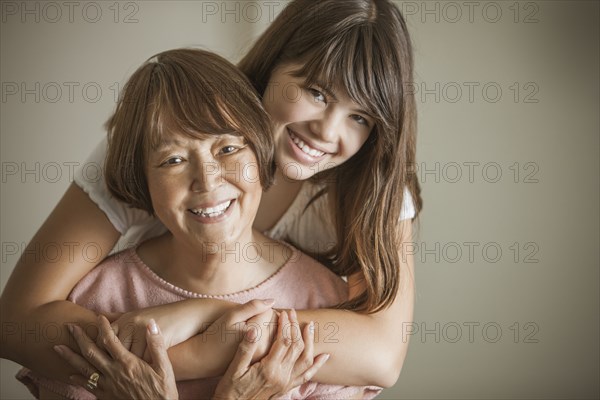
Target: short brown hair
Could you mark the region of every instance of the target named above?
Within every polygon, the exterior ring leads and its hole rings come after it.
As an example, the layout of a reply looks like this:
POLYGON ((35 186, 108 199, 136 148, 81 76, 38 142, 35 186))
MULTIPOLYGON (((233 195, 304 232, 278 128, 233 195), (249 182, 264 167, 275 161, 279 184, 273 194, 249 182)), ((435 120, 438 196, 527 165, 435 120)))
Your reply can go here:
POLYGON ((263 108, 259 98, 249 81, 235 66, 216 54, 197 49, 177 49, 163 52, 152 57, 134 72, 125 86, 114 113, 106 124, 108 135, 108 150, 104 169, 108 189, 116 198, 132 206, 154 213, 146 179, 145 168, 148 152, 157 145, 166 132, 176 132, 200 139, 207 135, 238 134, 245 138, 257 157, 260 182, 265 190, 272 182, 274 174, 273 153, 274 149, 269 118, 263 108))

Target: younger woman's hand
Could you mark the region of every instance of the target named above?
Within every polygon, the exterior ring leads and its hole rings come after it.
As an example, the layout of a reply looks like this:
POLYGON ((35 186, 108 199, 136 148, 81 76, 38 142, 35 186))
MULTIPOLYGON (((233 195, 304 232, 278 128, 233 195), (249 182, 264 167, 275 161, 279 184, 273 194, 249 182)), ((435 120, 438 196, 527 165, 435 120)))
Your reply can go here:
POLYGON ((278 322, 276 339, 268 354, 257 363, 251 364, 259 345, 259 332, 255 326, 249 325, 243 340, 240 344, 232 362, 218 385, 214 395, 214 399, 263 399, 281 395, 295 387, 310 380, 330 356, 323 354, 313 358, 314 333, 313 324, 307 324, 301 334, 295 311, 291 310, 289 316, 286 311, 280 312, 278 322))
POLYGON ((167 350, 159 327, 152 319, 146 328, 146 338, 152 363, 147 363, 126 350, 114 334, 108 321, 104 316, 99 316, 99 336, 100 348, 91 340, 78 325, 73 325, 71 331, 81 352, 82 356, 72 351, 68 346, 60 345, 55 347, 55 351, 81 374, 70 377, 72 383, 81 386, 99 398, 140 399, 178 399, 178 394, 173 369, 167 354, 167 350))

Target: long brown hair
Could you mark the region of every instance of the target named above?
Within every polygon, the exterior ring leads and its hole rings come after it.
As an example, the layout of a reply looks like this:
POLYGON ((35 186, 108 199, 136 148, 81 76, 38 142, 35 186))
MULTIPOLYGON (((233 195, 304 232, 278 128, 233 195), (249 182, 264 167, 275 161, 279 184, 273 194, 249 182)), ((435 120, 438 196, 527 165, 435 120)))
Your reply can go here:
POLYGON ((265 189, 270 186, 274 175, 273 146, 270 120, 250 82, 234 65, 216 54, 197 49, 175 49, 160 53, 150 58, 132 74, 124 88, 114 113, 106 124, 108 132, 108 147, 105 169, 107 187, 116 198, 132 206, 153 213, 153 209, 145 173, 146 158, 149 151, 157 145, 166 132, 175 132, 202 139, 207 135, 236 134, 244 137, 256 155, 260 182, 265 189))
POLYGON ((374 312, 389 306, 394 300, 400 284, 400 261, 398 253, 402 233, 398 230, 404 187, 410 192, 417 215, 422 208, 419 182, 409 166, 415 165, 416 141, 416 107, 413 92, 406 90, 413 79, 413 57, 411 43, 406 24, 399 10, 388 0, 295 0, 288 5, 258 40, 238 65, 250 79, 259 93, 264 93, 274 68, 284 63, 298 63, 304 66, 299 71, 308 85, 321 82, 346 91, 349 97, 375 117, 376 123, 367 141, 353 157, 341 165, 317 174, 313 180, 324 182, 334 218, 338 244, 329 253, 320 255, 319 259, 326 261, 334 272, 346 276, 360 271, 365 276, 366 292, 339 307, 374 312))

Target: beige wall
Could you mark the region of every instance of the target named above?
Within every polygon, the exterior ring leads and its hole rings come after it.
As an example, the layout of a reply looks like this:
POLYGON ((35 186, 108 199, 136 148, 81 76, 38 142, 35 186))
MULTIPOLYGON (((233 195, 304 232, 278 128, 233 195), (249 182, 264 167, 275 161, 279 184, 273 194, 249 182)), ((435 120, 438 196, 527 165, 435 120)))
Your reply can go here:
MULTIPOLYGON (((394 388, 384 392, 383 398, 428 399, 467 398, 597 398, 599 381, 599 175, 599 2, 448 2, 397 2, 406 14, 415 44, 419 117, 418 167, 425 203, 415 252, 418 287, 415 324, 398 333, 398 341, 411 337, 411 345, 402 376, 394 388)), ((199 44, 235 60, 284 4, 279 2, 159 1, 105 2, 73 2, 72 14, 65 2, 1 2, 0 58, 2 91, 0 124, 1 136, 2 186, 1 201, 2 289, 15 263, 21 247, 30 239, 70 182, 70 164, 81 163, 103 134, 102 125, 113 108, 115 90, 148 55, 169 48, 199 44)), ((27 392, 12 378, 17 365, 2 359, 0 399, 30 398, 27 392)))

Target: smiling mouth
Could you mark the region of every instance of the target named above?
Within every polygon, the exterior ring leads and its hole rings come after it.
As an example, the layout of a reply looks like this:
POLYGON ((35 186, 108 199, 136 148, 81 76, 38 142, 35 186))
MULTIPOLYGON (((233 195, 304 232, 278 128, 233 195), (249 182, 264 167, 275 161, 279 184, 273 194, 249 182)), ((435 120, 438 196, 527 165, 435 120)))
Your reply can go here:
POLYGON ((233 202, 233 200, 229 200, 213 207, 209 207, 200 209, 189 209, 190 212, 198 216, 201 216, 207 218, 214 218, 218 217, 222 215, 226 212, 233 202))
POLYGON ((290 130, 288 130, 290 136, 294 144, 304 153, 312 157, 320 157, 327 153, 324 152, 311 147, 298 137, 290 130))

